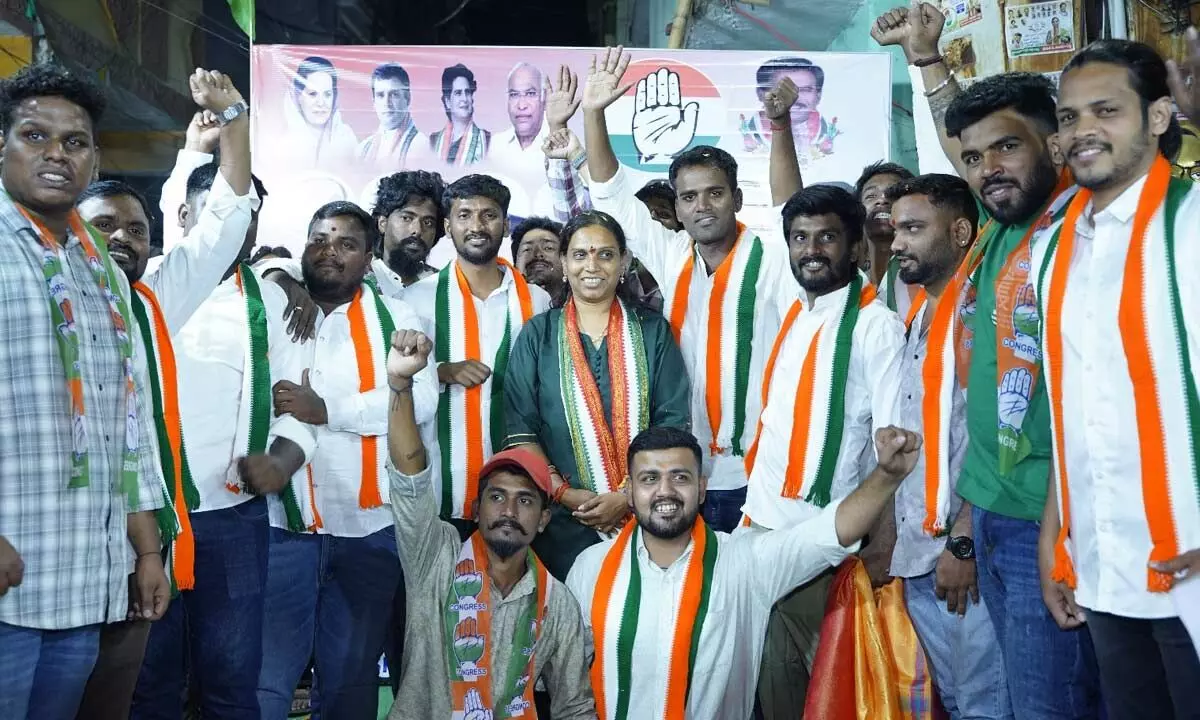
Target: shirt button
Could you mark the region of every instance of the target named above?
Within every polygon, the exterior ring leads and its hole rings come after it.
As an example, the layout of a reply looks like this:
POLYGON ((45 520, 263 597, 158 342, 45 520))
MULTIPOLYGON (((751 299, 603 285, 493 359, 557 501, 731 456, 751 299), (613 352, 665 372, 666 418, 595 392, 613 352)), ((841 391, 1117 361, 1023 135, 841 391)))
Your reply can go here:
POLYGON ((96 334, 92 334, 92 339, 94 342, 97 341, 97 337, 96 334))
POLYGON ((101 392, 102 390, 103 392, 104 388, 103 384, 98 384, 98 387, 101 392))
POLYGON ((106 434, 104 437, 105 441, 109 441, 110 440, 110 436, 106 434))

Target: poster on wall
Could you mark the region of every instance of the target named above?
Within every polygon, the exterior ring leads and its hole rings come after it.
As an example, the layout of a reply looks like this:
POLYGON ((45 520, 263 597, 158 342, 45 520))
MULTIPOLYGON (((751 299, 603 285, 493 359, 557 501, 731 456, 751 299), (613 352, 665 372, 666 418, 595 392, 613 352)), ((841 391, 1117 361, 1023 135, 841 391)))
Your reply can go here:
POLYGON ((1016 6, 1006 6, 1004 24, 1008 58, 1013 58, 1073 51, 1076 47, 1073 3, 1067 0, 1016 6))
POLYGON ((946 19, 943 31, 943 35, 954 32, 961 28, 971 25, 983 19, 982 0, 941 0, 940 8, 946 19))
MULTIPOLYGON (((502 180, 512 192, 510 219, 552 214, 553 197, 547 183, 542 145, 547 134, 543 89, 546 77, 557 81, 559 65, 566 64, 580 76, 580 92, 595 49, 321 46, 259 46, 252 48, 253 107, 251 112, 255 169, 273 197, 288 198, 287 203, 264 203, 259 240, 296 249, 303 245, 310 213, 326 202, 345 198, 371 209, 378 179, 406 168, 439 171, 448 182, 470 173, 488 173, 502 180)), ((742 220, 756 230, 778 233, 779 217, 769 208, 768 166, 771 127, 761 111, 760 96, 784 75, 791 77, 801 93, 793 112, 793 130, 806 183, 829 181, 853 182, 865 165, 889 157, 891 95, 890 56, 885 53, 784 55, 771 52, 635 50, 625 78, 631 89, 608 110, 607 119, 615 151, 636 185, 666 176, 671 160, 689 147, 708 143, 725 149, 739 161, 739 183, 745 198, 742 220), (650 104, 637 95, 638 80, 653 77, 664 90, 650 104)), ((582 112, 569 125, 582 141, 582 112)))

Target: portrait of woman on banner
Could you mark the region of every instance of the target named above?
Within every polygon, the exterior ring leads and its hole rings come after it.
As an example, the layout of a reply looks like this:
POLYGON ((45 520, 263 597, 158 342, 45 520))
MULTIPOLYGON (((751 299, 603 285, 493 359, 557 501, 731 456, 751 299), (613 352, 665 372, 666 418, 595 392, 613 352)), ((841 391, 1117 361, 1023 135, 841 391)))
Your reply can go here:
POLYGON ((359 140, 349 125, 344 122, 339 107, 338 73, 331 61, 319 56, 310 56, 300 62, 294 74, 288 100, 284 102, 284 115, 287 129, 285 139, 285 155, 295 166, 309 168, 316 167, 335 168, 353 163, 359 140))

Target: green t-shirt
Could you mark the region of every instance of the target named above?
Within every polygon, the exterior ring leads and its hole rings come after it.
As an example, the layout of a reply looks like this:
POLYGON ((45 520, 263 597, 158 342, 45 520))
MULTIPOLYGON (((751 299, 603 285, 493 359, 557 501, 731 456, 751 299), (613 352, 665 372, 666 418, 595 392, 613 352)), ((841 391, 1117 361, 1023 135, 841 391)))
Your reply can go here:
MULTIPOLYGON (((1031 223, 1037 222, 1040 213, 1025 224, 995 228, 990 231, 993 235, 976 276, 978 290, 973 318, 969 320, 974 330, 972 355, 967 380, 967 423, 969 440, 957 490, 965 500, 983 509, 1007 516, 1030 520, 1040 520, 1046 498, 1051 461, 1051 441, 1050 414, 1039 349, 1038 354, 1038 378, 1029 397, 1029 406, 1021 428, 1031 447, 1029 454, 1006 475, 999 473, 999 427, 998 418, 1000 387, 997 358, 996 285, 999 275, 1012 251, 1020 243, 1031 223)), ((981 225, 990 217, 980 204, 981 225)))

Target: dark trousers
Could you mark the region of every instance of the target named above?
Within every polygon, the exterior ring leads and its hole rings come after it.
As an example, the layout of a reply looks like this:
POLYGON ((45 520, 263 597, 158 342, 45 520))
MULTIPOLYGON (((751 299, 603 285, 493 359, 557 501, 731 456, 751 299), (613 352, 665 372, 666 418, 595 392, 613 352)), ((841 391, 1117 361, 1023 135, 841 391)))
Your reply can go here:
POLYGON ((742 515, 742 508, 745 503, 748 487, 743 487, 738 489, 728 490, 707 490, 705 500, 701 507, 701 513, 706 523, 715 531, 732 533, 737 527, 742 515))
POLYGON ((227 720, 258 720, 260 716, 256 691, 262 656, 264 601, 267 573, 269 526, 266 498, 258 497, 232 508, 190 514, 196 546, 195 589, 180 592, 162 619, 153 624, 134 697, 132 720, 179 720, 182 714, 185 682, 189 676, 197 688, 200 717, 227 720))
POLYGON ((99 652, 85 689, 75 720, 114 720, 128 718, 131 711, 133 696, 146 649, 151 623, 143 619, 106 625, 101 628, 99 640, 99 652))
POLYGON ((1086 611, 1087 623, 1095 648, 1108 720, 1140 720, 1146 718, 1161 720, 1200 720, 1200 662, 1190 636, 1179 618, 1151 619, 1134 619, 1092 611, 1086 611))

